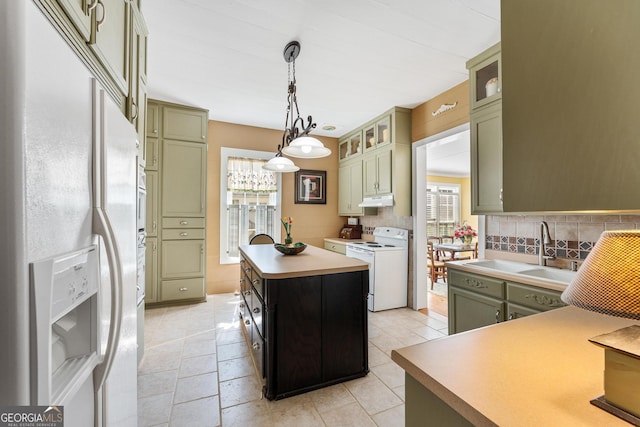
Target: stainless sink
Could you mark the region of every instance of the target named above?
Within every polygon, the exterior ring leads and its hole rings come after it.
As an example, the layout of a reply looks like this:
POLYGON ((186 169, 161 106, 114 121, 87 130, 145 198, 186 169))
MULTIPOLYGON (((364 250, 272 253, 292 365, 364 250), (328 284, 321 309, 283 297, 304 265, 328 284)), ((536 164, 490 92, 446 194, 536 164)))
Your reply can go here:
POLYGON ((519 274, 536 277, 567 283, 571 282, 577 273, 568 270, 556 269, 550 268, 552 269, 535 269, 520 271, 519 274))

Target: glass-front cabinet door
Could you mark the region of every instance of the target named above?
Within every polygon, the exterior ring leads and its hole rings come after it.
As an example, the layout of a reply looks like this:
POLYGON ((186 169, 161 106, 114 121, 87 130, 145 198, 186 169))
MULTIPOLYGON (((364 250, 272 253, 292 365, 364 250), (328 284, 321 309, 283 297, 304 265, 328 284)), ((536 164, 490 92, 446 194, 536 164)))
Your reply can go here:
POLYGON ((358 155, 362 153, 362 131, 360 130, 353 134, 348 136, 343 139, 339 141, 339 159, 340 161, 348 159, 358 155))
POLYGON ((375 148, 375 141, 376 143, 375 134, 375 125, 371 125, 366 127, 363 132, 364 133, 365 147, 365 151, 370 149, 375 148))
POLYGON ((349 156, 354 156, 362 153, 362 132, 360 131, 350 137, 349 140, 349 156))
POLYGON ((502 78, 501 65, 500 44, 497 44, 487 50, 477 57, 467 62, 467 67, 470 72, 471 94, 471 109, 477 108, 497 100, 501 98, 501 92, 502 78))
POLYGON ((390 116, 386 116, 386 117, 376 122, 376 146, 378 146, 392 142, 391 141, 391 125, 390 116))

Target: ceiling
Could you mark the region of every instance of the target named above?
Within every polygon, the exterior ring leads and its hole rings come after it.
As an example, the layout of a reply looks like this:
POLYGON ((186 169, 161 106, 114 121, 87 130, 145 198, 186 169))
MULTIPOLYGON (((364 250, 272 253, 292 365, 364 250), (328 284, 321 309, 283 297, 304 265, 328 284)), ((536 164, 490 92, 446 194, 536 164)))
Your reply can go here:
POLYGON ((301 51, 296 61, 297 94, 301 117, 312 115, 317 127, 313 134, 339 137, 394 106, 412 108, 467 79, 466 61, 500 40, 500 0, 156 0, 146 0, 142 7, 149 31, 147 92, 150 98, 207 108, 211 119, 221 121, 274 129, 285 129, 288 74, 282 51, 290 40, 301 42, 301 51), (334 131, 322 130, 323 126, 336 126, 334 131))

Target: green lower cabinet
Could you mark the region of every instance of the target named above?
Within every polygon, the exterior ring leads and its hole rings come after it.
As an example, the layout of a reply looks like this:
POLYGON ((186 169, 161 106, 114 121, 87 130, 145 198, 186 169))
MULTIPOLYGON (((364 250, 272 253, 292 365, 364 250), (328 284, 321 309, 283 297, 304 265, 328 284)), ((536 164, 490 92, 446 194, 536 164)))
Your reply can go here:
POLYGON ((512 320, 565 306, 560 297, 561 292, 532 285, 505 281, 494 277, 479 275, 449 268, 448 273, 448 283, 449 287, 448 302, 449 335, 505 321, 512 320))
POLYGON ((511 303, 507 303, 507 320, 512 320, 531 315, 541 313, 541 311, 522 306, 517 304, 511 303))
POLYGON ((505 320, 505 305, 504 301, 454 287, 450 287, 448 300, 449 308, 449 328, 450 334, 457 333, 501 322, 505 320))

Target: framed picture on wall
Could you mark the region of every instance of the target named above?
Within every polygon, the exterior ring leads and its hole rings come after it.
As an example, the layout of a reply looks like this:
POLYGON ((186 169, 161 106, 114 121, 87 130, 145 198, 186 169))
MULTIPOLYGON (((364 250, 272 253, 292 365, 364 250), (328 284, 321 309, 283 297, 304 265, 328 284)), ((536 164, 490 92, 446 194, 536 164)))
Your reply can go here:
POLYGON ((326 171, 312 170, 300 170, 295 173, 295 196, 294 200, 296 204, 326 204, 326 171))

